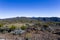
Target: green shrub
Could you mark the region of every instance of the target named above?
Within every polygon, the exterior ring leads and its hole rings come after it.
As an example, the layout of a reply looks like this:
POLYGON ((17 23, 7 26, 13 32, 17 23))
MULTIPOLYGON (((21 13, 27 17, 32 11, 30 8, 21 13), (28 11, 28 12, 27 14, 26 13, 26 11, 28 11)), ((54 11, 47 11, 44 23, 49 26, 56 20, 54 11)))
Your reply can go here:
POLYGON ((42 26, 44 27, 48 27, 48 25, 46 24, 44 25, 42 26))
POLYGON ((16 26, 12 25, 10 28, 10 30, 12 30, 16 29, 16 26))
POLYGON ((21 26, 21 29, 24 30, 28 27, 26 26, 21 26))
POLYGON ((3 27, 3 24, 0 24, 0 27, 3 27))

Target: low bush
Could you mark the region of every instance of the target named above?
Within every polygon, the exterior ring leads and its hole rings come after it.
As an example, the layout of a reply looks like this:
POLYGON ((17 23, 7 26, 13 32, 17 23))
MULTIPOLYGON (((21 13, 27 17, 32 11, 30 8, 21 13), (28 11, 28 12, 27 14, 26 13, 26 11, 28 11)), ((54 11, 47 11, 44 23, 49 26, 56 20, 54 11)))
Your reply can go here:
POLYGON ((10 28, 10 30, 12 30, 16 29, 16 26, 12 25, 10 28))
POLYGON ((23 30, 27 29, 27 26, 21 26, 22 31, 23 30))

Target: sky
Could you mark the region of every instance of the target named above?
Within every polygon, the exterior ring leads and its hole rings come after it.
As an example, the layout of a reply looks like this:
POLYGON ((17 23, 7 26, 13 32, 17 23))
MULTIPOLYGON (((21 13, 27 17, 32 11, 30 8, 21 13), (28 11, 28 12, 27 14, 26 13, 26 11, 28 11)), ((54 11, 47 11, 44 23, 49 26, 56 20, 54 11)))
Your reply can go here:
POLYGON ((60 17, 60 0, 0 0, 0 18, 5 18, 16 17, 20 16, 19 17, 23 16, 21 17, 60 17))

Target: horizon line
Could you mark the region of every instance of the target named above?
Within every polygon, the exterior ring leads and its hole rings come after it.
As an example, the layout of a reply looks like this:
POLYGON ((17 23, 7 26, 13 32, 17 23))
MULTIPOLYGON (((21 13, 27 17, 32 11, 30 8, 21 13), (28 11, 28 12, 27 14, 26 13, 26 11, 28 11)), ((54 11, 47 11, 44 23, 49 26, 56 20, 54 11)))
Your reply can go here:
MULTIPOLYGON (((44 17, 48 18, 55 17, 55 16, 18 16, 14 17, 10 17, 0 18, 1 19, 6 19, 11 18, 22 17, 29 17, 27 18, 31 17, 30 18, 38 17, 36 18, 40 17, 44 17)), ((56 15, 57 18, 60 18, 60 17, 57 17, 56 15)))

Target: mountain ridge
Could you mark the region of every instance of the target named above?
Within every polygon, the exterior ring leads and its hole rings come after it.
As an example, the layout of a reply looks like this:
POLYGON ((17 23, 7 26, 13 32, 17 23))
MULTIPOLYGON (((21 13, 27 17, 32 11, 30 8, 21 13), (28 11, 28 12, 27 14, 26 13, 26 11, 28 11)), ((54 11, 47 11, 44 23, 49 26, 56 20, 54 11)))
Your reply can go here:
POLYGON ((12 18, 0 19, 0 23, 3 22, 15 22, 13 23, 18 22, 16 23, 21 22, 33 22, 31 23, 39 21, 44 22, 60 22, 60 18, 58 17, 14 17, 12 18))

